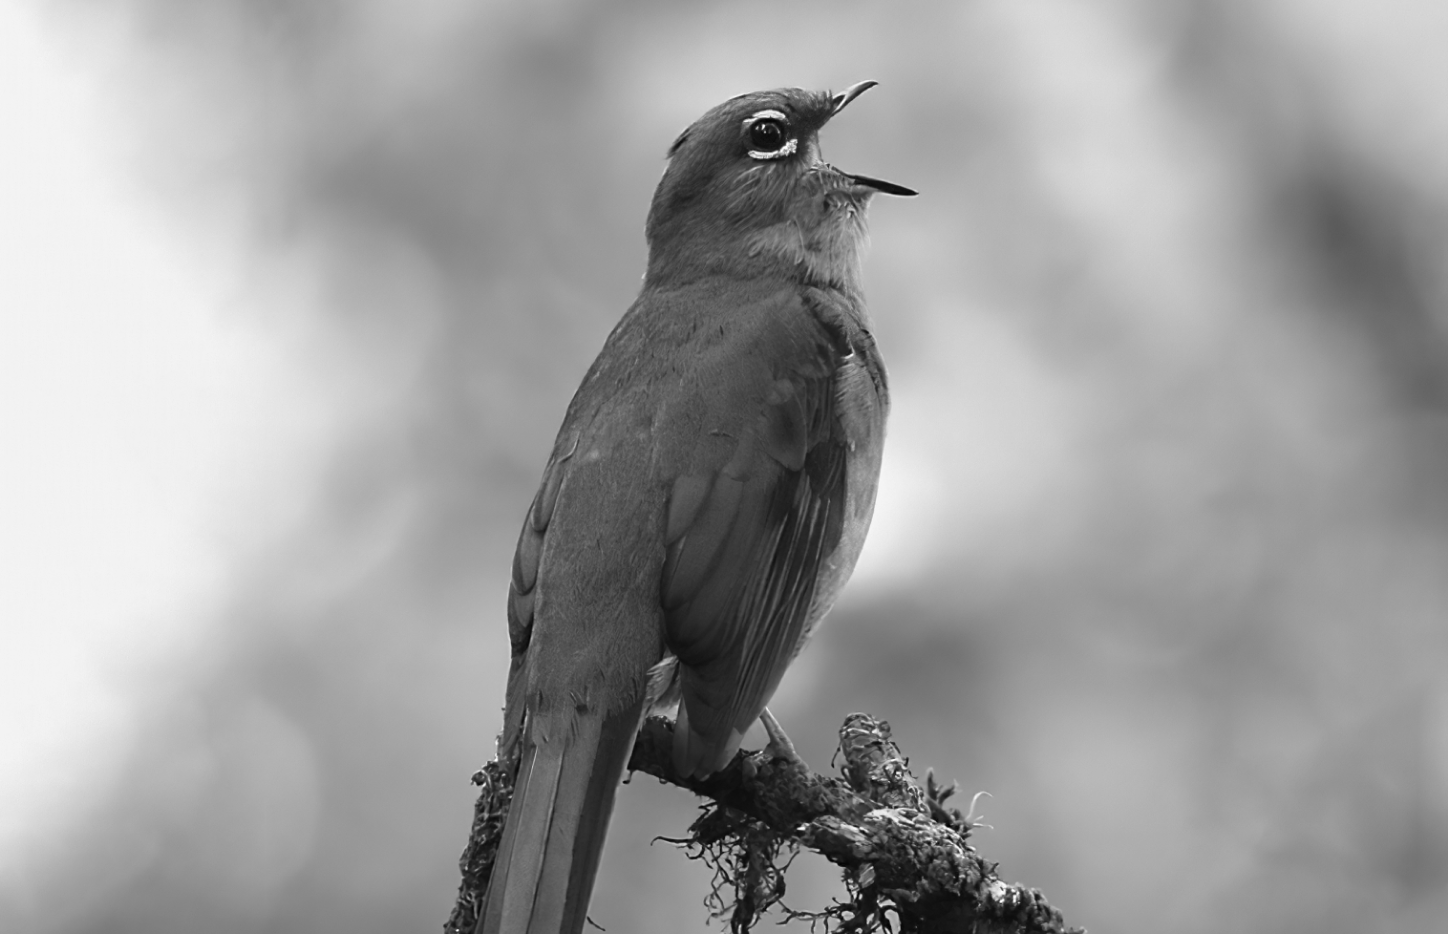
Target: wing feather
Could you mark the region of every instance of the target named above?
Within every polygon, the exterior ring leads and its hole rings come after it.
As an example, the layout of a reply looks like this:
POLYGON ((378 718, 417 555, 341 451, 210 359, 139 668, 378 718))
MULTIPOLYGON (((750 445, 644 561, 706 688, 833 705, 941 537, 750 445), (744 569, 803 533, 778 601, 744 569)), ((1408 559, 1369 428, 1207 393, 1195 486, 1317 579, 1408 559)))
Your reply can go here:
POLYGON ((754 420, 742 426, 727 459, 706 473, 689 473, 674 480, 670 499, 667 554, 662 584, 668 646, 679 658, 688 733, 681 767, 687 772, 711 772, 737 748, 738 738, 759 715, 805 637, 821 562, 838 546, 843 526, 847 446, 835 409, 837 351, 822 331, 811 355, 789 372, 776 372, 758 394, 754 420))

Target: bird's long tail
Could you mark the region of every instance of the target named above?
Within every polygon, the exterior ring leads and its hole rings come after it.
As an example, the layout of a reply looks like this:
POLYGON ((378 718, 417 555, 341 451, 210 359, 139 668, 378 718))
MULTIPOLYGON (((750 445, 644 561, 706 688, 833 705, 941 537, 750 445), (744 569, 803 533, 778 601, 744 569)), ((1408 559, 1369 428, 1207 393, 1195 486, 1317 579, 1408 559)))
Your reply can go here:
POLYGON ((641 719, 643 702, 608 716, 597 711, 566 712, 570 722, 550 731, 544 723, 529 724, 513 797, 496 860, 480 929, 481 934, 578 934, 582 929, 615 797, 641 719))

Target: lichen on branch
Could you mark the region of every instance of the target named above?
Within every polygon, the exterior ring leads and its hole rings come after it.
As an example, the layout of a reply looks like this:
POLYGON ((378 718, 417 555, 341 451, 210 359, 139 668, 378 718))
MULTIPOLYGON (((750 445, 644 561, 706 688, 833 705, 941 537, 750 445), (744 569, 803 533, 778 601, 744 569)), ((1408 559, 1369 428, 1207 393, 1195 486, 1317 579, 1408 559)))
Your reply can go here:
MULTIPOLYGON (((973 821, 947 802, 956 787, 940 787, 929 774, 922 786, 891 737, 889 723, 861 714, 850 714, 840 731, 841 778, 812 774, 799 763, 743 750, 722 770, 706 779, 686 779, 673 770, 671 720, 655 717, 644 722, 628 766, 708 799, 704 812, 677 843, 714 866, 716 886, 706 906, 717 916, 728 916, 732 931, 744 933, 783 895, 783 871, 800 848, 816 851, 842 868, 848 898, 818 912, 785 911, 788 916, 823 921, 831 931, 854 932, 897 929, 903 934, 1064 934, 1075 932, 1037 890, 1001 881, 994 865, 978 855, 969 841, 973 821)), ((474 778, 482 787, 469 846, 463 857, 463 884, 446 934, 471 934, 498 843, 516 769, 491 763, 474 778)))

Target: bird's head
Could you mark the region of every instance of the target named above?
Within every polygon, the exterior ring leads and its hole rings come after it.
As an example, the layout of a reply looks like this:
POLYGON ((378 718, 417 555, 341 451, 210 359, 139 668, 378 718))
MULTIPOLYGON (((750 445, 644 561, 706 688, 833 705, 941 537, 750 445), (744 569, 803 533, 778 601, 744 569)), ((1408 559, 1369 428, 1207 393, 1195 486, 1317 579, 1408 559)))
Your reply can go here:
POLYGON ((669 150, 669 164, 653 198, 646 229, 650 250, 646 285, 666 286, 712 275, 746 276, 780 272, 814 285, 857 289, 859 256, 865 237, 864 210, 873 193, 915 195, 909 188, 865 176, 842 172, 821 160, 818 134, 822 127, 876 81, 864 81, 836 94, 789 88, 740 95, 712 109, 681 134, 669 150))

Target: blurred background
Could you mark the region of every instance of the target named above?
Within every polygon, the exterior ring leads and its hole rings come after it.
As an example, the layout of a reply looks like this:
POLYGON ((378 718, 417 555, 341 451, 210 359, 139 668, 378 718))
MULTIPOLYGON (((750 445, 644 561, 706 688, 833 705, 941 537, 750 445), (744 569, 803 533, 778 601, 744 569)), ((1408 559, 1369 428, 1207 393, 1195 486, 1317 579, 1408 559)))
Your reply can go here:
MULTIPOLYGON (((0 6, 0 930, 19 934, 438 930, 450 911, 473 795, 467 778, 493 752, 507 652, 503 607, 513 538, 569 396, 640 282, 643 217, 669 141, 709 105, 760 87, 881 81, 823 136, 830 162, 919 188, 917 200, 876 199, 866 283, 894 391, 893 419, 873 537, 837 612, 789 674, 773 706, 816 768, 827 767, 840 721, 854 709, 887 718, 916 766, 987 792, 979 849, 1093 931, 1422 932, 1448 915, 1448 394, 1448 6, 1426 0, 984 0, 960 3, 360 0, 21 0, 0 6)), ((702 930, 709 872, 653 836, 679 834, 696 811, 688 794, 638 778, 622 789, 591 915, 614 932, 702 930)), ((806 854, 789 873, 789 905, 817 909, 842 890, 831 866, 806 854)))

